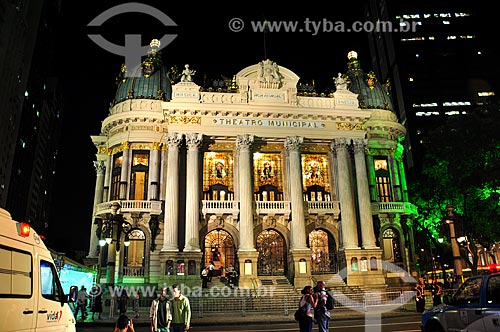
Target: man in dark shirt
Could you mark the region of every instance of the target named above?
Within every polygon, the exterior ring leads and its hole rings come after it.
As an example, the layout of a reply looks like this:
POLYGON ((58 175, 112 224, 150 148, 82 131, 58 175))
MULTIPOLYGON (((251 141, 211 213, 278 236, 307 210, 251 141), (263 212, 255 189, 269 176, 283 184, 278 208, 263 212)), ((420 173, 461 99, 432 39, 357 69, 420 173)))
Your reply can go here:
POLYGON ((153 300, 150 309, 151 330, 154 332, 168 332, 170 328, 170 325, 172 318, 170 307, 170 302, 167 298, 167 289, 168 289, 165 285, 161 290, 159 298, 153 300))

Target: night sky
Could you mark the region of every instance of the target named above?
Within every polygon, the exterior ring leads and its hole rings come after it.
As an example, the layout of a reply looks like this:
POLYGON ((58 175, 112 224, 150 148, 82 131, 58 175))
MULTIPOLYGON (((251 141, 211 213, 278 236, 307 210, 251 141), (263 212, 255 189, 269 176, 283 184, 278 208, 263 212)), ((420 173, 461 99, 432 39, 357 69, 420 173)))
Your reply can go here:
POLYGON ((312 23, 307 26, 311 32, 253 32, 250 21, 298 21, 298 27, 305 28, 305 22, 343 21, 347 24, 363 19, 362 8, 358 1, 335 2, 326 7, 324 2, 306 2, 296 7, 287 1, 283 7, 270 5, 270 2, 206 2, 190 6, 188 2, 152 1, 141 1, 163 12, 178 25, 166 27, 155 18, 141 13, 127 13, 110 18, 99 27, 87 27, 88 23, 106 10, 124 2, 120 1, 63 1, 63 19, 58 31, 58 48, 56 61, 64 91, 64 102, 63 129, 51 223, 49 227, 48 245, 56 250, 69 253, 76 250, 88 251, 95 184, 95 173, 93 165, 96 151, 90 138, 91 135, 99 135, 101 122, 107 116, 110 103, 113 99, 116 88, 115 80, 124 58, 106 51, 89 39, 88 34, 99 34, 114 44, 124 45, 124 34, 141 34, 142 45, 147 45, 154 38, 160 38, 165 34, 177 34, 176 39, 161 51, 164 63, 182 68, 187 62, 196 72, 192 80, 200 86, 205 75, 209 78, 231 77, 242 69, 268 58, 300 76, 300 83, 310 83, 313 79, 320 93, 325 88, 333 86, 333 78, 337 73, 346 71, 347 53, 352 50, 357 51, 362 67, 365 71, 371 70, 366 33, 351 33, 323 32, 323 24, 315 36, 312 23), (234 18, 240 18, 246 25, 241 32, 232 32, 227 25, 234 18))

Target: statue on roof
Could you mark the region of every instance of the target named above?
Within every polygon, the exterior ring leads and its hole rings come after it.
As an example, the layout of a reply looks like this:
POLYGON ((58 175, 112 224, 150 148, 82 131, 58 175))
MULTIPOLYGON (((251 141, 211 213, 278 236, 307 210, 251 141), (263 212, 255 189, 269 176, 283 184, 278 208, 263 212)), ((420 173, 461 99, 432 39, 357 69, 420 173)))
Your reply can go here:
POLYGON ((335 83, 336 89, 337 91, 342 90, 347 90, 347 80, 343 77, 341 73, 339 72, 337 77, 335 79, 335 77, 333 78, 335 83))
POLYGON ((259 69, 258 78, 259 82, 265 86, 262 87, 271 88, 277 88, 281 82, 283 76, 279 72, 279 68, 276 63, 268 59, 259 63, 260 67, 259 69))
POLYGON ((185 64, 185 69, 182 71, 181 82, 192 82, 192 74, 193 76, 196 72, 196 71, 189 68, 189 64, 185 64))

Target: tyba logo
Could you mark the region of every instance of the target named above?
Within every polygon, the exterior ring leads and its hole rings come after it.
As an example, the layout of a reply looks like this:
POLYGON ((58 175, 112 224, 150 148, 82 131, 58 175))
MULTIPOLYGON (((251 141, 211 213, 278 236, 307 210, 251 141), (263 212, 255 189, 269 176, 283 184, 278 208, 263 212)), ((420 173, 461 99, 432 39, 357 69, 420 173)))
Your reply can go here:
MULTIPOLYGON (((125 45, 117 45, 110 42, 98 34, 89 34, 88 37, 102 48, 114 54, 124 56, 126 68, 135 68, 140 65, 142 56, 146 55, 149 49, 149 45, 142 46, 141 35, 133 34, 125 34, 125 45)), ((87 26, 100 26, 109 19, 115 16, 126 13, 144 13, 157 19, 165 26, 178 26, 172 19, 162 12, 155 8, 144 4, 132 2, 115 6, 105 11, 92 20, 87 26)), ((160 40, 160 50, 171 43, 177 36, 176 34, 165 34, 160 40)), ((126 76, 133 76, 132 71, 127 71, 126 76)))

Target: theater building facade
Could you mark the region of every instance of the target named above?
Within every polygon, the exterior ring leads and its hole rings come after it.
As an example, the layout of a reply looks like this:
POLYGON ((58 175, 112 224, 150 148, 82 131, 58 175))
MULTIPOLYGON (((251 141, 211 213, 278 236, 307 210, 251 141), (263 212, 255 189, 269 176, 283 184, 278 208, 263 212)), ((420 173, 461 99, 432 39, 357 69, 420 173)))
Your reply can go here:
POLYGON ((100 134, 91 138, 97 150, 95 162, 96 178, 93 216, 88 259, 99 266, 99 283, 104 284, 172 284, 201 285, 200 269, 214 261, 216 276, 225 276, 234 268, 239 274, 239 288, 260 287, 262 278, 283 275, 298 289, 317 279, 339 274, 347 285, 384 287, 404 271, 411 272, 415 260, 411 222, 417 211, 408 200, 401 143, 406 133, 392 109, 388 85, 379 82, 373 74, 363 72, 354 51, 349 54, 346 73, 335 75, 336 91, 327 96, 298 91, 299 76, 269 59, 240 70, 223 89, 204 89, 196 83, 197 74, 186 65, 183 73, 177 73, 163 65, 156 45, 152 44, 152 50, 142 66, 131 73, 122 66, 116 96, 102 125, 100 134), (399 266, 401 271, 391 270, 388 266, 399 266))

